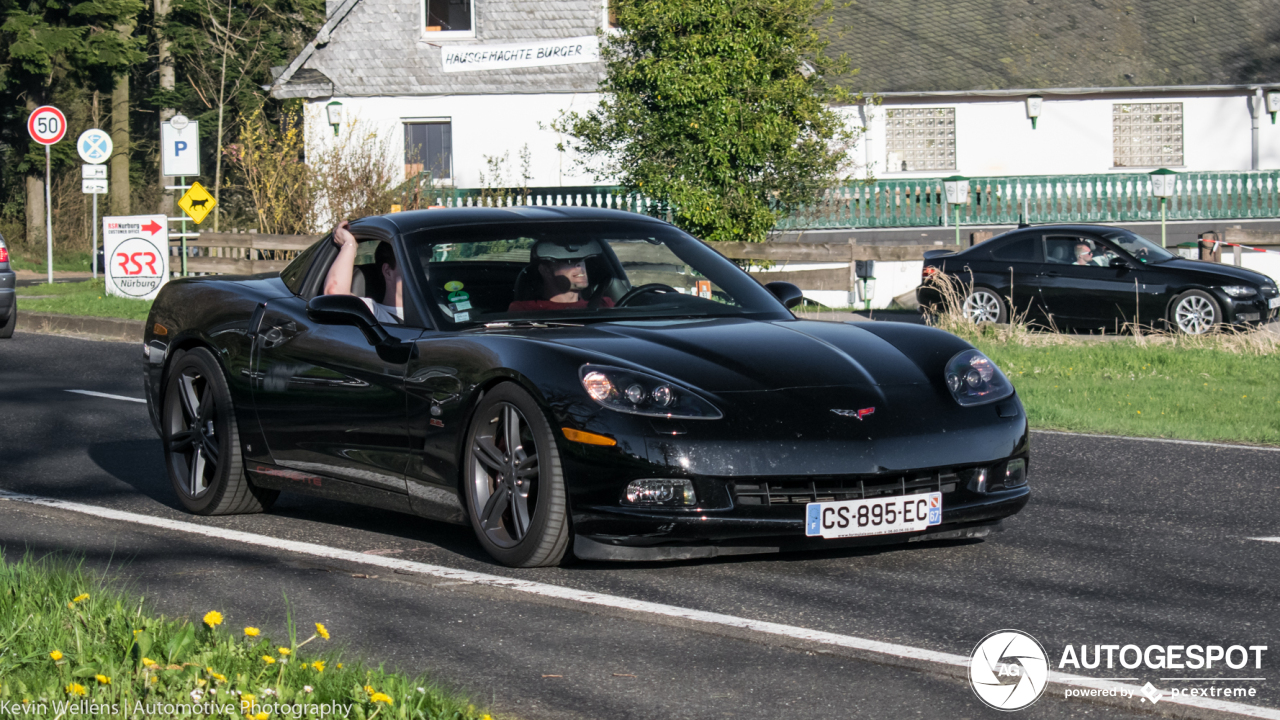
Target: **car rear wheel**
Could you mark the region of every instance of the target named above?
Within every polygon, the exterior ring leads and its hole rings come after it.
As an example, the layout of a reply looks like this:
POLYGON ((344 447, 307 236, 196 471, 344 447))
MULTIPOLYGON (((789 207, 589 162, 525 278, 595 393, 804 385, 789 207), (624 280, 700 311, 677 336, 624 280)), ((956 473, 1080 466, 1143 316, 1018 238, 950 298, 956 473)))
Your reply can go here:
POLYGON ((7 339, 12 337, 14 333, 16 325, 16 320, 18 312, 16 306, 15 306, 10 313, 8 319, 0 328, 0 339, 7 339))
POLYGON ((467 435, 464 462, 464 489, 470 522, 482 546, 498 561, 513 567, 539 567, 559 564, 565 556, 571 535, 565 485, 560 460, 550 425, 532 397, 514 384, 506 383, 492 390, 480 403, 467 435))
POLYGON ((1190 290, 1177 297, 1173 304, 1173 321, 1178 330, 1186 334, 1195 335, 1203 334, 1212 330, 1214 326, 1222 320, 1222 313, 1216 300, 1206 292, 1198 290, 1190 290))
POLYGON ((230 394, 220 365, 208 350, 198 348, 177 356, 169 373, 162 409, 162 422, 165 458, 171 481, 180 502, 188 512, 204 515, 218 515, 261 512, 271 507, 280 492, 252 486, 244 472, 237 426, 230 394))
POLYGON ((967 318, 976 323, 986 322, 1001 323, 1007 322, 1007 312, 1003 300, 992 290, 981 287, 974 287, 964 299, 962 310, 967 318))

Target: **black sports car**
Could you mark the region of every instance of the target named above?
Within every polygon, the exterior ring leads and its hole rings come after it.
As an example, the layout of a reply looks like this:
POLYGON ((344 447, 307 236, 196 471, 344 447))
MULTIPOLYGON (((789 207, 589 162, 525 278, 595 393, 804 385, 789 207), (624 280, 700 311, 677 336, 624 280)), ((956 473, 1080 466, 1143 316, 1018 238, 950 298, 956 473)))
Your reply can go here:
POLYGON ((936 307, 943 302, 938 285, 929 279, 940 272, 958 281, 963 289, 963 312, 976 322, 1006 322, 1012 310, 1036 324, 1062 328, 1121 330, 1128 324, 1170 327, 1189 334, 1203 334, 1219 324, 1255 324, 1275 319, 1280 311, 1280 293, 1274 280, 1258 272, 1222 264, 1185 259, 1128 230, 1098 225, 1046 225, 1016 229, 957 253, 944 250, 927 251, 917 298, 922 307, 936 307))
POLYGON ((583 559, 663 559, 950 537, 981 537, 1027 502, 1028 420, 1010 382, 990 360, 955 336, 927 327, 895 323, 843 324, 797 320, 788 309, 801 300, 798 289, 782 282, 765 287, 706 245, 664 222, 618 211, 563 208, 419 210, 353 222, 357 247, 350 295, 320 294, 340 249, 328 236, 303 252, 282 273, 247 277, 212 276, 171 281, 155 300, 144 338, 146 394, 177 496, 191 513, 216 514, 262 511, 284 490, 300 491, 471 526, 483 547, 502 563, 523 567, 556 564, 571 553, 583 559), (403 322, 377 322, 371 310, 398 275, 402 284, 403 322))

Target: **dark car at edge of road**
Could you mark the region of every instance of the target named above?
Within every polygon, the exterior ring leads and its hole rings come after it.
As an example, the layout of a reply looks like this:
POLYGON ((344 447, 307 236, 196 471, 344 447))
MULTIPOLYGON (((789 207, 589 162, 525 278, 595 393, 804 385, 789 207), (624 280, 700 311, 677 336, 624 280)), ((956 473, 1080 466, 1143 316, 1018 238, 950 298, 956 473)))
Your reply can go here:
POLYGON ((144 330, 145 392, 176 494, 186 510, 205 515, 263 511, 286 489, 469 525, 485 550, 505 564, 527 567, 556 563, 569 554, 596 560, 643 560, 984 536, 1027 503, 1028 432, 1026 415, 1012 385, 997 366, 966 342, 941 330, 903 323, 843 324, 798 320, 788 309, 800 301, 800 290, 783 282, 762 286, 714 250, 666 223, 629 213, 579 208, 418 210, 359 220, 350 226, 358 245, 351 292, 371 301, 384 295, 390 250, 403 270, 404 323, 378 322, 362 297, 321 293, 339 249, 327 236, 278 273, 244 277, 213 276, 172 281, 159 293, 144 330), (548 268, 580 264, 589 280, 576 307, 547 307, 557 279, 548 268))
POLYGON ((1261 273, 1238 267, 1183 258, 1128 230, 1100 225, 1065 224, 1024 227, 998 236, 960 252, 926 251, 917 298, 923 308, 937 307, 944 301, 933 277, 939 273, 959 282, 965 314, 976 322, 1006 322, 1013 313, 1035 324, 1065 329, 1121 330, 1128 324, 1163 327, 1197 335, 1221 325, 1252 326, 1274 320, 1280 312, 1280 293, 1274 280, 1261 273))
POLYGON ((12 338, 16 324, 17 312, 15 288, 16 284, 16 275, 9 266, 9 252, 3 236, 0 234, 0 339, 12 338))

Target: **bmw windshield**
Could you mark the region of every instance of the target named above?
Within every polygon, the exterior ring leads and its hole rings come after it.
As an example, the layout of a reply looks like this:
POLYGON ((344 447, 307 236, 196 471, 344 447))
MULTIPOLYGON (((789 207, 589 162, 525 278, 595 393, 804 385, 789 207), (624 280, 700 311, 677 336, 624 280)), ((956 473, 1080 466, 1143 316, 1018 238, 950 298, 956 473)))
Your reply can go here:
POLYGON ((1101 233, 1103 238, 1117 245, 1127 253, 1142 263, 1160 263, 1177 257, 1157 244, 1128 230, 1115 229, 1101 233))
POLYGON ((793 317, 770 292, 733 264, 687 234, 669 226, 648 222, 631 223, 579 221, 494 224, 440 228, 406 235, 412 267, 439 327, 451 329, 480 324, 552 323, 609 320, 740 316, 758 319, 788 319, 793 317))

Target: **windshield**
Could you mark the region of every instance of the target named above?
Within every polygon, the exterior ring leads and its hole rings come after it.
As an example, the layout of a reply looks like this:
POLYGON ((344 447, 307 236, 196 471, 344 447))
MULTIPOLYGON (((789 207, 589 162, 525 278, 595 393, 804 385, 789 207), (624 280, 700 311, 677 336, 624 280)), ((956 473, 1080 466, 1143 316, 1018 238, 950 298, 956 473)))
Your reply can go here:
POLYGON ((1142 263, 1157 263, 1166 261, 1177 257, 1160 246, 1128 230, 1113 230, 1100 234, 1103 238, 1113 243, 1142 263))
POLYGON ((537 322, 553 323, 652 318, 742 316, 776 319, 793 317, 773 295, 743 271, 687 234, 672 227, 650 223, 581 221, 492 224, 425 230, 405 236, 413 272, 421 279, 430 309, 440 327, 448 329, 477 324, 537 322))

